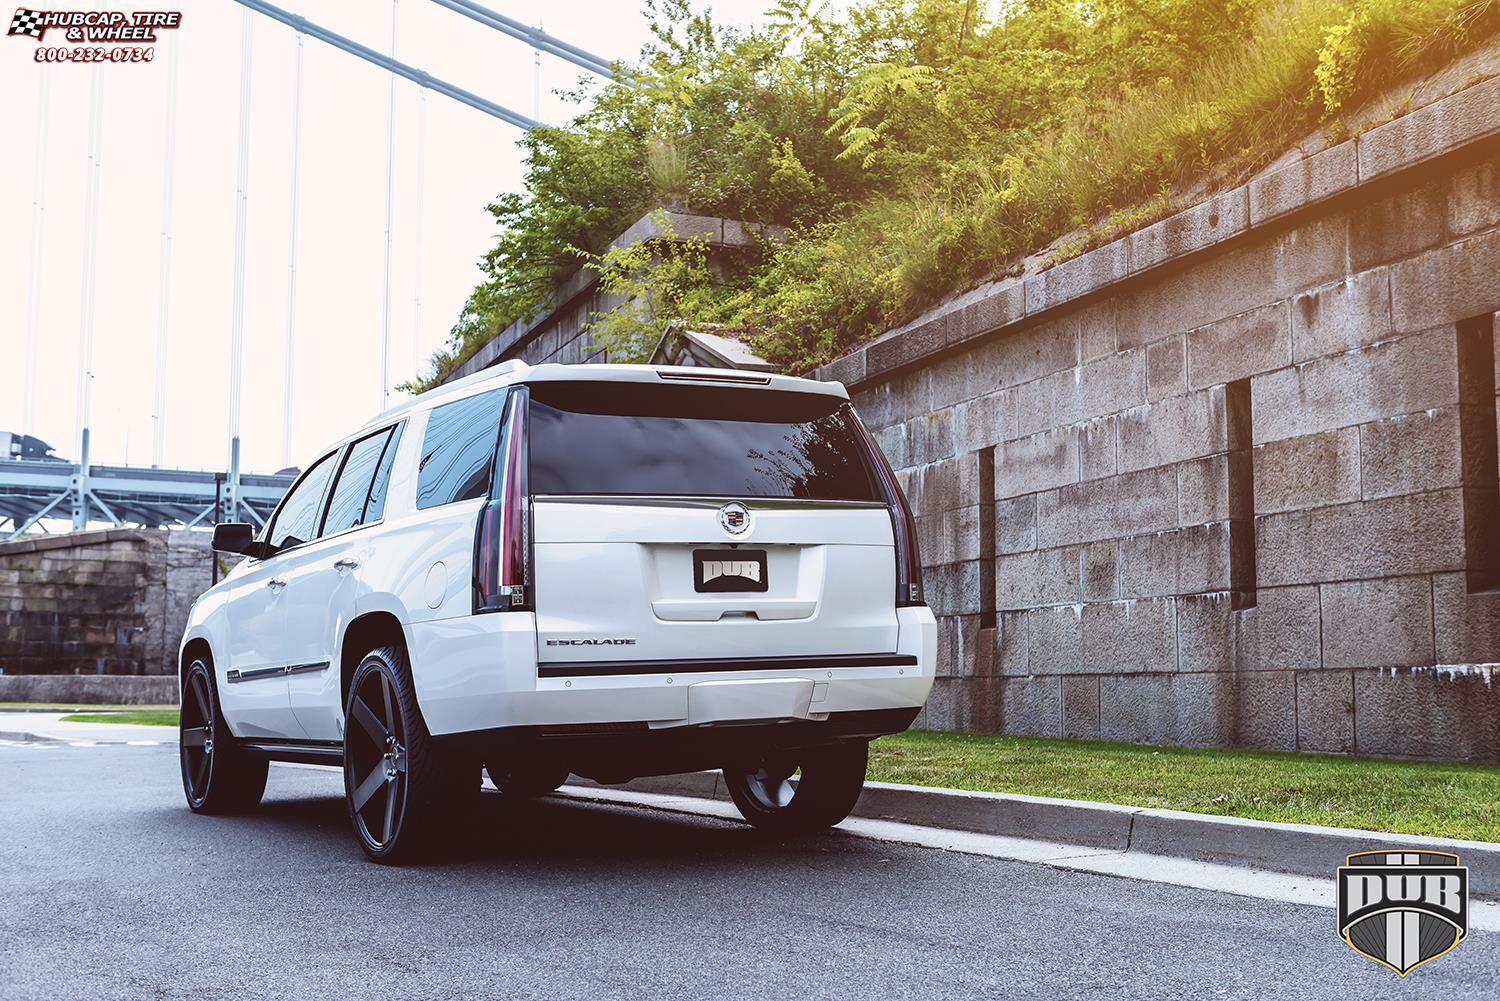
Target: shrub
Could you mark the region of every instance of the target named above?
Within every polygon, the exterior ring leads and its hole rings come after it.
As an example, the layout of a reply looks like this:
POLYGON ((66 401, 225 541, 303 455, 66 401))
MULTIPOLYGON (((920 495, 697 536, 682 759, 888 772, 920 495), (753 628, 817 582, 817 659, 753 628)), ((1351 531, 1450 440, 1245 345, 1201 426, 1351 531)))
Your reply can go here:
POLYGON ((766 358, 794 371, 824 362, 958 289, 1015 268, 1020 259, 1077 230, 1085 235, 1056 251, 1059 258, 1171 210, 1175 193, 1197 184, 1233 181, 1275 157, 1302 136, 1395 82, 1439 66, 1500 30, 1500 0, 993 0, 857 0, 842 18, 825 17, 808 0, 777 0, 761 28, 727 31, 682 0, 647 0, 655 37, 628 78, 576 92, 586 109, 565 127, 528 134, 526 188, 489 206, 502 229, 477 286, 427 381, 439 376, 504 325, 543 307, 553 284, 586 262, 647 310, 592 320, 595 340, 630 358, 669 319, 726 324, 766 358), (788 239, 726 275, 714 274, 691 246, 665 253, 604 252, 610 240, 641 214, 662 205, 788 227, 788 239))

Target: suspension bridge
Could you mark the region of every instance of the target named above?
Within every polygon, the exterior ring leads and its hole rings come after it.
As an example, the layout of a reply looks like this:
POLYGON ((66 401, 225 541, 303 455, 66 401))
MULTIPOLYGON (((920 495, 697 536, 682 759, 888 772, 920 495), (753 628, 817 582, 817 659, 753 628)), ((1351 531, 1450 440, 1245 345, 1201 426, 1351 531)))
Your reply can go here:
MULTIPOLYGON (((380 335, 379 404, 387 406, 391 383, 390 369, 392 220, 395 196, 395 114, 398 80, 419 87, 417 134, 421 150, 427 93, 439 95, 522 131, 540 127, 540 59, 553 56, 603 78, 613 78, 621 69, 610 60, 470 0, 428 0, 477 24, 527 44, 533 51, 535 69, 532 114, 524 114, 397 58, 397 0, 390 0, 388 44, 383 52, 263 0, 235 0, 242 8, 233 242, 233 276, 229 322, 230 355, 227 388, 229 438, 226 469, 219 471, 176 469, 163 464, 170 326, 168 303, 172 272, 173 197, 179 55, 176 34, 165 42, 168 80, 162 160, 163 196, 157 292, 152 462, 149 467, 100 465, 90 460, 90 411, 98 251, 103 83, 98 64, 91 68, 83 200, 85 224, 79 295, 79 348, 76 395, 77 459, 64 459, 17 448, 0 455, 0 538, 12 538, 66 520, 76 532, 96 523, 150 527, 193 526, 240 520, 262 525, 295 477, 295 470, 256 475, 240 468, 240 426, 244 344, 253 36, 257 20, 295 33, 291 111, 289 227, 282 454, 284 466, 290 466, 290 430, 292 426, 300 174, 303 41, 309 38, 381 68, 388 75, 384 218, 384 272, 380 335)), ((49 66, 43 66, 34 152, 30 292, 27 313, 22 422, 19 434, 0 435, 20 442, 34 432, 38 386, 42 241, 48 170, 49 66)), ((421 162, 419 157, 416 203, 418 245, 422 226, 421 162)), ((421 297, 413 303, 419 325, 421 297)))

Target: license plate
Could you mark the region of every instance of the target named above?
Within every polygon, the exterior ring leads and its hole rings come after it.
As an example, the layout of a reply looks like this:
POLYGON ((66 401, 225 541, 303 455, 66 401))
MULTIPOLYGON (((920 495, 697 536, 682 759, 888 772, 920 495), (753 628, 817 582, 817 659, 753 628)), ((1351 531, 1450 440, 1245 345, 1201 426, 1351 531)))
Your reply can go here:
POLYGON ((693 553, 694 581, 695 591, 701 593, 746 592, 764 592, 768 590, 766 550, 696 549, 693 553))

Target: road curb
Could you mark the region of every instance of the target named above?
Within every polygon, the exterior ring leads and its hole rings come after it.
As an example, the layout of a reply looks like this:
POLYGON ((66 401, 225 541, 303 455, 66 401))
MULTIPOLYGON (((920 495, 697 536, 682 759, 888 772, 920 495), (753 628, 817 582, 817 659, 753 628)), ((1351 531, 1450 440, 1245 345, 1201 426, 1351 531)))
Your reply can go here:
POLYGON ((67 742, 60 739, 47 737, 27 732, 17 731, 0 731, 0 740, 47 745, 67 744, 67 742))
MULTIPOLYGON (((1469 869, 1470 896, 1477 899, 1500 899, 1500 844, 1256 820, 1063 799, 869 782, 855 807, 853 816, 966 832, 1045 841, 1220 864, 1263 871, 1331 879, 1348 854, 1370 850, 1431 851, 1456 853, 1469 869)), ((730 799, 717 771, 635 779, 626 788, 636 791, 724 801, 730 799)), ((575 778, 572 784, 593 785, 575 778)))

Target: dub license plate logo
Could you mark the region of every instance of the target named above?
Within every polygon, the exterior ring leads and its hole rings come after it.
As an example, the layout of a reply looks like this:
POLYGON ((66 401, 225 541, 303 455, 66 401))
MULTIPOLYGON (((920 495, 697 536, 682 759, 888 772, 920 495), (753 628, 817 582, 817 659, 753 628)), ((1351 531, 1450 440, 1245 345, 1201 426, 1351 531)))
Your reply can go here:
POLYGON ((1458 855, 1443 852, 1371 851, 1348 855, 1344 866, 1338 867, 1337 894, 1340 935, 1353 950, 1395 971, 1403 977, 1417 967, 1450 952, 1467 935, 1468 919, 1467 867, 1460 865, 1458 855))

